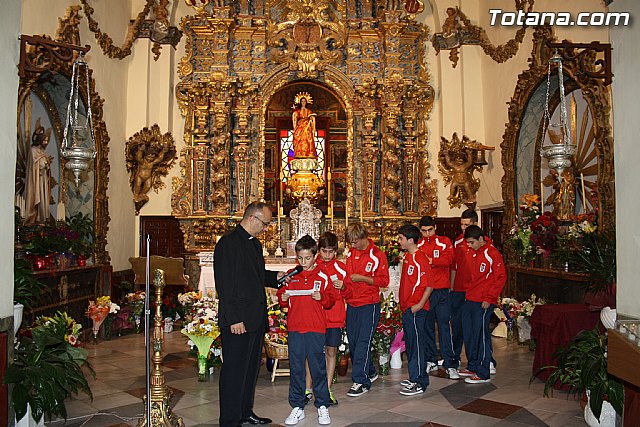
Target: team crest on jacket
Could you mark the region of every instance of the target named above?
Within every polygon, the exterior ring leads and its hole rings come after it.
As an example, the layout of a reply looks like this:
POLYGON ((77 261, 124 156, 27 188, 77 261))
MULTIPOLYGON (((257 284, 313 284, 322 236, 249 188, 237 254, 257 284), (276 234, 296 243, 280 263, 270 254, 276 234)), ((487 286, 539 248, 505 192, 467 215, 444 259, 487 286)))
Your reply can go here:
POLYGON ((371 272, 373 267, 373 263, 372 262, 368 262, 366 265, 365 270, 368 274, 369 273, 371 272))
POLYGON ((433 258, 439 258, 440 253, 441 252, 437 249, 433 251, 433 258))
POLYGON ((414 271, 414 265, 413 267, 412 265, 408 267, 407 272, 408 275, 412 275, 414 271))
POLYGON ((484 263, 481 263, 480 268, 480 272, 483 273, 485 272, 486 268, 486 263, 482 262, 484 263))

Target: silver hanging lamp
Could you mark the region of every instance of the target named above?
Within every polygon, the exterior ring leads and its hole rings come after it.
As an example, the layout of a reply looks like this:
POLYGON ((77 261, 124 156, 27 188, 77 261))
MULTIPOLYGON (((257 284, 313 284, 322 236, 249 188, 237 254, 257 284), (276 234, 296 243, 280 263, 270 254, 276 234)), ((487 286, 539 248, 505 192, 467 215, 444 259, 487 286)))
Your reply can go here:
POLYGON ((567 110, 565 98, 562 57, 556 52, 548 61, 547 85, 543 124, 543 130, 541 138, 541 156, 547 159, 549 168, 554 169, 557 173, 557 179, 562 181, 562 175, 564 170, 572 166, 572 161, 577 149, 576 145, 572 144, 571 133, 567 116, 567 110), (549 110, 549 102, 551 78, 551 68, 554 63, 558 66, 558 82, 560 98, 560 124, 550 124, 551 116, 549 110), (559 142, 549 145, 544 145, 546 138, 547 131, 551 132, 549 126, 560 127, 559 142))
POLYGON ((82 51, 73 63, 69 102, 67 111, 62 144, 61 149, 61 155, 66 159, 66 168, 73 172, 75 185, 79 185, 81 172, 88 170, 92 161, 96 156, 96 150, 91 108, 89 70, 82 51), (80 108, 82 103, 80 92, 80 74, 83 67, 86 86, 87 103, 86 104, 86 119, 82 117, 80 108))

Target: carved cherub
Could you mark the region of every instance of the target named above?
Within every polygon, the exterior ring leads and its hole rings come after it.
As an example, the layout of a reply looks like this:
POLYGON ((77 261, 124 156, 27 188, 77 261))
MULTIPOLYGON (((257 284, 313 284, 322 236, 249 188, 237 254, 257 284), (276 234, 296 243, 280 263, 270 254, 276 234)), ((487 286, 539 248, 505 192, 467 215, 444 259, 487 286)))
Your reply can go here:
POLYGON ((479 180, 473 176, 475 170, 482 171, 482 164, 476 162, 476 156, 479 151, 493 150, 495 147, 489 147, 463 136, 462 141, 455 132, 450 142, 443 137, 439 154, 439 170, 443 176, 445 185, 450 185, 450 194, 448 198, 451 207, 458 207, 463 203, 470 206, 476 203, 476 194, 480 184, 479 180))
POLYGON ((156 192, 165 185, 160 178, 166 176, 173 165, 177 154, 173 139, 170 133, 162 135, 157 124, 150 128, 145 128, 130 138, 126 146, 126 152, 127 170, 130 174, 130 182, 137 215, 141 208, 149 199, 147 193, 153 188, 156 192))
POLYGON ((464 196, 465 202, 472 203, 476 200, 475 192, 471 189, 471 182, 473 178, 472 172, 474 160, 472 150, 467 148, 465 151, 466 157, 459 153, 453 160, 449 152, 445 153, 445 160, 446 166, 452 170, 452 179, 450 189, 450 195, 448 199, 452 201, 458 198, 458 191, 464 191, 464 196))

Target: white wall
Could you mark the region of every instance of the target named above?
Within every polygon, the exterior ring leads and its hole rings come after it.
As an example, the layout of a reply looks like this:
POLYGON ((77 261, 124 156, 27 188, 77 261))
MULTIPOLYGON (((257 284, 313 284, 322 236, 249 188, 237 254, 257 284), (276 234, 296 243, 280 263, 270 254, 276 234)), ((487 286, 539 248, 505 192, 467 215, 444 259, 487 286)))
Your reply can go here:
MULTIPOLYGON (((132 57, 121 60, 106 57, 96 42, 94 34, 89 31, 86 18, 82 16, 80 26, 81 43, 90 45, 91 49, 87 56, 88 65, 93 71, 97 92, 105 101, 103 105, 103 116, 110 139, 109 144, 109 157, 110 169, 107 195, 111 219, 107 236, 107 247, 115 271, 131 268, 127 259, 134 254, 135 241, 134 226, 135 217, 124 157, 124 145, 126 140, 125 125, 128 116, 127 107, 128 67, 132 57)), ((70 4, 69 0, 23 0, 23 9, 22 20, 19 32, 30 35, 40 35, 45 34, 54 37, 58 24, 58 18, 62 18, 70 4)), ((112 37, 116 46, 122 46, 127 32, 127 27, 132 15, 130 0, 93 1, 94 15, 102 30, 112 37)), ((15 119, 10 129, 15 140, 15 119)), ((133 50, 135 54, 139 45, 135 42, 133 50)))
POLYGON ((637 259, 640 249, 640 231, 638 227, 638 212, 640 212, 639 184, 640 176, 640 151, 638 137, 640 133, 640 121, 638 121, 638 107, 640 96, 640 87, 637 75, 640 68, 640 58, 638 44, 640 40, 640 27, 637 21, 640 17, 640 3, 636 0, 615 0, 610 7, 611 11, 628 12, 637 20, 632 27, 611 28, 611 42, 613 46, 613 69, 614 137, 616 189, 617 263, 617 309, 619 313, 640 317, 640 288, 638 281, 640 274, 640 264, 637 259))
MULTIPOLYGON (((19 42, 18 37, 21 9, 21 0, 10 0, 3 3, 2 12, 0 16, 0 51, 3 59, 0 63, 0 142, 3 154, 0 159, 0 218, 4 219, 0 228, 0 233, 3 237, 0 241, 0 253, 13 254, 14 250, 14 208, 16 141, 17 103, 19 81, 17 67, 19 60, 19 42)), ((0 260, 0 293, 0 319, 13 315, 13 257, 3 256, 0 260)))

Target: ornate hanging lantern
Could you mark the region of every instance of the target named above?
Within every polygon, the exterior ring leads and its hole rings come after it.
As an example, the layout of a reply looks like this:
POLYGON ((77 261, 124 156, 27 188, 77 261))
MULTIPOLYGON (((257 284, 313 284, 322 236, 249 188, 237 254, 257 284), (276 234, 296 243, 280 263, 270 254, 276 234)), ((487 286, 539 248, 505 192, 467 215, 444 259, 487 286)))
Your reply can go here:
POLYGON ((572 159, 576 152, 577 146, 571 143, 572 139, 567 114, 567 109, 565 99, 562 59, 557 52, 549 59, 548 67, 546 96, 545 105, 543 127, 540 152, 542 157, 548 159, 549 168, 556 170, 558 180, 562 181, 562 175, 564 170, 572 166, 572 159), (551 79, 551 67, 556 62, 558 69, 558 82, 560 98, 560 124, 550 124, 551 116, 549 110, 549 98, 551 79), (545 146, 544 144, 548 130, 551 136, 553 144, 545 146), (549 126, 561 128, 559 135, 551 132, 549 126))
POLYGON ((66 168, 73 172, 75 185, 79 185, 81 172, 88 170, 92 161, 96 156, 95 140, 90 101, 90 83, 88 67, 82 51, 73 64, 69 100, 61 149, 61 155, 66 159, 66 168), (80 94, 80 74, 83 67, 87 98, 86 110, 80 94))

